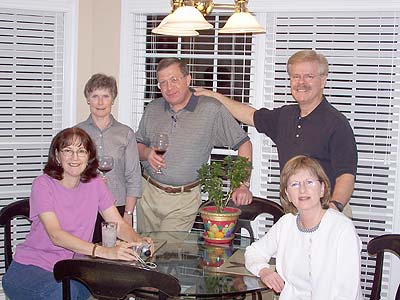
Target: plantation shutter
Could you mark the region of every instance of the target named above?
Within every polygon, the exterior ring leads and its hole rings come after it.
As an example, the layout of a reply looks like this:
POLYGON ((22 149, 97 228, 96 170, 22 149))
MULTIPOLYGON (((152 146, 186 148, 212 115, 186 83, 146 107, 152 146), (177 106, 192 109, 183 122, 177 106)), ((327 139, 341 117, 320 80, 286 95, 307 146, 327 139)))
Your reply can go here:
MULTIPOLYGON (((365 295, 369 295, 372 282, 374 260, 366 253, 366 245, 371 238, 389 232, 393 232, 394 205, 397 182, 397 165, 399 148, 398 133, 399 109, 400 105, 399 92, 400 87, 399 66, 400 60, 399 49, 399 16, 394 13, 363 13, 357 12, 319 13, 277 13, 268 15, 267 37, 265 47, 272 52, 272 59, 266 60, 265 67, 264 90, 263 101, 258 105, 270 108, 278 107, 292 102, 289 79, 286 70, 286 63, 289 56, 301 49, 313 49, 326 55, 330 69, 325 94, 329 102, 346 115, 355 133, 359 157, 355 190, 351 199, 351 206, 353 210, 353 220, 363 244, 362 261, 362 283, 365 295)), ((275 145, 265 136, 263 148, 261 195, 271 199, 279 199, 279 168, 275 145)), ((386 263, 382 288, 382 297, 386 300, 390 265, 386 263)))
MULTIPOLYGON (((29 196, 33 179, 42 173, 52 136, 62 128, 63 83, 64 37, 64 18, 62 13, 11 9, 2 8, 0 14, 0 112, 1 116, 0 129, 0 207, 29 196)), ((15 235, 14 245, 24 238, 29 229, 28 223, 21 223, 17 221, 19 233, 15 235)), ((0 273, 4 273, 4 255, 3 241, 0 241, 0 273)), ((13 232, 17 232, 17 227, 13 227, 13 232)))

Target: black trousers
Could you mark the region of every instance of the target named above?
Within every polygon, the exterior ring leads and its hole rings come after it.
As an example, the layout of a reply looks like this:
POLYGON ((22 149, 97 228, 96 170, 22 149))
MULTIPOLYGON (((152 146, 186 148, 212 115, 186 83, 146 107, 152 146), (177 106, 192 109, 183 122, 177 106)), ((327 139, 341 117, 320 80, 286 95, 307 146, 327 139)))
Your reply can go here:
MULTIPOLYGON (((101 215, 102 214, 98 213, 95 226, 92 242, 95 243, 100 243, 102 242, 101 225, 101 224, 104 220, 101 215)), ((117 209, 123 218, 124 215, 125 209, 125 206, 116 206, 117 209)))

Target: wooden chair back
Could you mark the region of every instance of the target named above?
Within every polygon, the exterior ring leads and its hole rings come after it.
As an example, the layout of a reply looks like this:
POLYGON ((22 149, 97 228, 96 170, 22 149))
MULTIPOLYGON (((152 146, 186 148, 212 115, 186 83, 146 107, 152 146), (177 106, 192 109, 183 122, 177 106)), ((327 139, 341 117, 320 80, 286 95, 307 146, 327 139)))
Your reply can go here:
POLYGON ((273 220, 273 224, 277 222, 285 213, 281 205, 273 201, 259 197, 253 196, 253 202, 249 205, 239 206, 242 212, 239 218, 235 228, 235 233, 239 233, 242 228, 246 229, 249 233, 251 242, 255 242, 255 238, 253 230, 251 226, 251 221, 254 221, 260 214, 265 213, 271 215, 273 220))
POLYGON ((21 217, 25 219, 29 220, 29 199, 23 199, 25 200, 20 200, 12 203, 8 205, 1 209, 0 214, 0 226, 4 226, 4 245, 5 265, 6 271, 13 260, 12 243, 12 220, 18 217, 21 217))
POLYGON ((57 281, 62 281, 63 291, 63 300, 70 300, 70 279, 78 280, 87 286, 93 296, 97 299, 106 300, 112 300, 123 299, 128 295, 132 294, 135 290, 143 288, 154 288, 158 290, 158 299, 168 299, 168 296, 178 296, 181 288, 178 280, 174 277, 170 275, 153 270, 148 270, 127 264, 95 259, 70 259, 60 261, 55 264, 53 272, 57 281))
MULTIPOLYGON (((390 252, 397 255, 400 259, 400 234, 387 234, 376 237, 369 241, 367 247, 368 253, 372 255, 376 255, 376 263, 370 300, 378 300, 380 299, 382 280, 383 268, 383 264, 384 256, 385 252, 390 252)), ((400 283, 397 289, 396 300, 400 300, 400 283)))

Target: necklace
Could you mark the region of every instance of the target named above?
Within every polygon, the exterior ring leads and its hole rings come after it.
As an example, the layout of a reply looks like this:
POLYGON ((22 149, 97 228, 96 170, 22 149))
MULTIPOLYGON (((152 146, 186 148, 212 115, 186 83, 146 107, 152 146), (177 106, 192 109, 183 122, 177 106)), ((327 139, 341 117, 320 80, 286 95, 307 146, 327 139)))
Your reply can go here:
POLYGON ((298 213, 296 219, 296 224, 299 231, 302 232, 306 233, 310 233, 314 232, 319 228, 320 222, 318 224, 311 228, 303 228, 301 224, 300 223, 300 218, 298 213))

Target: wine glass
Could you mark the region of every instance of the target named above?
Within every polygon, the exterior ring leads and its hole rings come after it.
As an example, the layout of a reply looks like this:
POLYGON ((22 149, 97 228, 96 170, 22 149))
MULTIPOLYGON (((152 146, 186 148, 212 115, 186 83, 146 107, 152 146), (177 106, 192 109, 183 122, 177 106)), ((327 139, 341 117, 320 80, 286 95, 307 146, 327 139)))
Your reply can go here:
POLYGON ((99 164, 98 169, 101 173, 104 178, 105 174, 112 170, 114 166, 114 160, 112 156, 103 155, 105 156, 99 156, 99 164))
MULTIPOLYGON (((152 146, 156 154, 159 155, 163 156, 166 152, 168 147, 169 142, 168 139, 168 135, 164 133, 158 133, 160 134, 155 134, 152 142, 152 146)), ((156 172, 154 173, 159 174, 163 174, 162 169, 161 171, 161 166, 158 166, 158 168, 156 172)))

